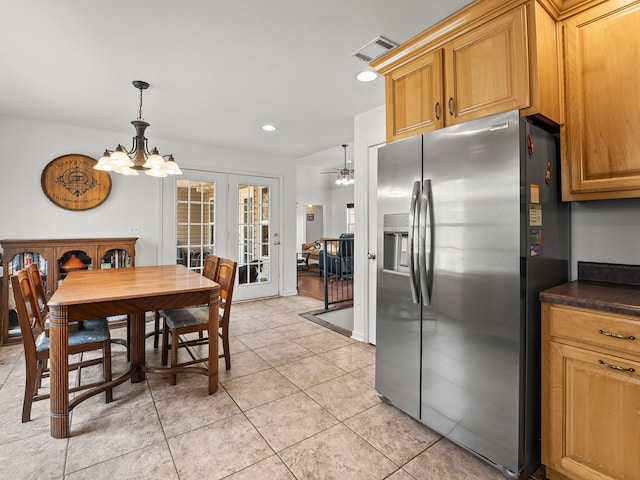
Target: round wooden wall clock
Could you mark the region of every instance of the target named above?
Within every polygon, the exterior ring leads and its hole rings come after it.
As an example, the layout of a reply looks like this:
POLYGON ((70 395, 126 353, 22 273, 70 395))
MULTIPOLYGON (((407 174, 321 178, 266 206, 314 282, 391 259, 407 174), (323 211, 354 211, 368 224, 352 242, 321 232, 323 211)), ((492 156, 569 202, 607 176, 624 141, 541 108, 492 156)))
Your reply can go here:
POLYGON ((53 203, 63 208, 76 211, 92 209, 104 202, 111 192, 111 179, 108 172, 93 169, 97 162, 94 158, 79 154, 71 154, 57 157, 46 165, 41 176, 41 185, 44 193, 53 203))

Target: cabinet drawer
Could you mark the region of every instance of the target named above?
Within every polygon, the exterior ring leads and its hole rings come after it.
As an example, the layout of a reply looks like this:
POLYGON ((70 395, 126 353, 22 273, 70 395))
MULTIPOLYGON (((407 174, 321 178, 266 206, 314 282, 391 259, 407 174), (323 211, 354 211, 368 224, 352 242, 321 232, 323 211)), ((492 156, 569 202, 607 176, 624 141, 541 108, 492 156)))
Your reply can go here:
POLYGON ((640 355, 640 320, 627 317, 604 313, 554 306, 550 307, 550 334, 554 337, 562 337, 613 349, 635 355, 640 355))

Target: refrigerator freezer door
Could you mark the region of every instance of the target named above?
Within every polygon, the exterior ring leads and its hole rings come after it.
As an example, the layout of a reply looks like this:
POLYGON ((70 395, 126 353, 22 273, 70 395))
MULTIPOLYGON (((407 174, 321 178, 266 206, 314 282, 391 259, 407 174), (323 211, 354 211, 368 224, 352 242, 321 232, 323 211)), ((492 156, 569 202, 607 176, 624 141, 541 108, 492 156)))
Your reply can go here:
MULTIPOLYGON (((392 259, 387 259, 384 255, 392 255, 393 249, 384 249, 384 215, 417 220, 416 212, 411 212, 412 205, 417 206, 419 200, 412 201, 414 183, 421 182, 422 154, 422 137, 413 137, 380 149, 378 159, 377 291, 376 350, 376 388, 379 393, 400 409, 419 419, 420 397, 420 303, 414 303, 412 291, 416 288, 417 275, 410 275, 411 263, 406 271, 396 271, 384 268, 384 264, 392 264, 392 259)), ((407 234, 412 229, 411 222, 407 220, 407 234)), ((417 242, 417 235, 410 235, 417 242)))
POLYGON ((514 111, 476 120, 426 134, 423 138, 424 176, 432 184, 434 269, 432 307, 424 311, 422 331, 422 375, 421 418, 423 422, 458 443, 486 458, 513 471, 518 471, 519 426, 521 305, 520 278, 520 201, 519 112, 514 111))

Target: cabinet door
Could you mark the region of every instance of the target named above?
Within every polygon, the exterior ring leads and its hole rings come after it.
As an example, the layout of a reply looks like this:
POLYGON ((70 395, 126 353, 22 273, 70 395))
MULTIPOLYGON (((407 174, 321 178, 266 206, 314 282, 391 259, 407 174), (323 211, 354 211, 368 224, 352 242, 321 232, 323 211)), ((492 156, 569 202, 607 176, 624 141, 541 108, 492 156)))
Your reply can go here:
POLYGON ((52 270, 52 249, 38 244, 32 245, 4 245, 3 275, 0 279, 0 283, 2 292, 0 296, 0 345, 7 343, 21 342, 21 333, 14 302, 13 291, 11 285, 11 277, 19 270, 31 263, 37 263, 48 296, 55 290, 53 278, 51 274, 52 270))
POLYGON ((442 126, 443 111, 442 98, 442 54, 439 49, 412 60, 386 77, 387 133, 387 141, 391 142, 399 139, 433 130, 442 126))
POLYGON ((445 72, 446 124, 450 125, 495 113, 526 107, 530 104, 528 55, 526 21, 526 6, 523 5, 456 38, 445 46, 445 72))
MULTIPOLYGON (((543 419, 549 422, 548 438, 543 437, 544 450, 543 461, 548 466, 573 479, 606 480, 616 480, 637 478, 640 471, 640 400, 640 363, 551 341, 547 387, 550 402, 543 407, 543 419)), ((548 473, 549 478, 554 478, 552 473, 548 473)))
POLYGON ((612 0, 601 4, 571 18, 564 22, 565 38, 566 84, 567 106, 566 125, 562 132, 563 156, 566 175, 563 184, 563 200, 578 200, 632 197, 640 197, 640 157, 638 153, 637 130, 640 123, 640 89, 638 83, 640 56, 640 2, 616 1, 612 0))

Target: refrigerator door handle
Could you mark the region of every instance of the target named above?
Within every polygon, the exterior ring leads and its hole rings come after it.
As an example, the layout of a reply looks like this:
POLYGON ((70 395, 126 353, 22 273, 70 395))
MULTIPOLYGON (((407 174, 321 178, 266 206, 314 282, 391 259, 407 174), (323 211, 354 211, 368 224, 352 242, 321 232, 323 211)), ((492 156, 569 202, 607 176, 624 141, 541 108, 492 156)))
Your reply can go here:
POLYGON ((421 199, 419 210, 420 214, 419 225, 419 257, 420 261, 419 266, 421 291, 424 305, 430 305, 431 301, 433 282, 433 246, 434 240, 432 194, 431 179, 426 179, 423 184, 421 199))
POLYGON ((420 236, 415 234, 419 231, 419 211, 416 211, 419 207, 418 197, 420 192, 420 181, 415 181, 413 185, 409 217, 409 230, 408 234, 409 246, 409 272, 410 286, 413 303, 419 304, 420 287, 416 272, 419 267, 418 248, 416 248, 416 240, 420 236))

